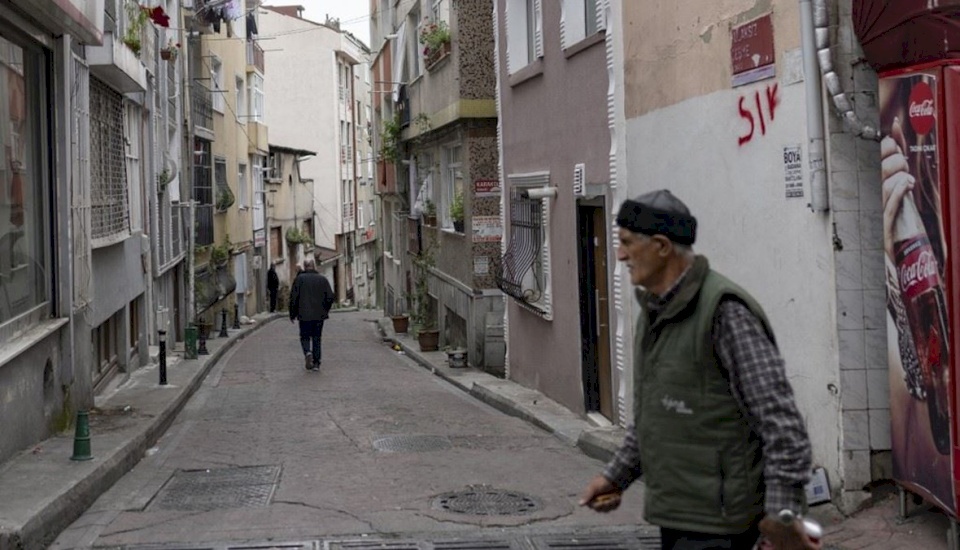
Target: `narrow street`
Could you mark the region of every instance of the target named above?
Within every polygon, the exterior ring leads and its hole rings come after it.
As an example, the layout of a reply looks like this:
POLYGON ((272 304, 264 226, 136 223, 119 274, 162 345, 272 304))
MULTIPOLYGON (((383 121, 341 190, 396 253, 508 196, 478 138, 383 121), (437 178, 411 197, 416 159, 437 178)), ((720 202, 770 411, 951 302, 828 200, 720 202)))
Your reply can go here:
POLYGON ((642 493, 628 491, 624 508, 605 516, 575 506, 579 490, 603 465, 524 421, 507 416, 442 381, 381 341, 370 312, 335 313, 325 326, 323 362, 319 375, 303 368, 296 327, 284 319, 276 320, 237 344, 220 361, 154 449, 54 542, 51 548, 156 546, 165 548, 281 545, 338 548, 554 548, 562 543, 584 548, 632 548, 659 547, 650 527, 638 527, 642 493))

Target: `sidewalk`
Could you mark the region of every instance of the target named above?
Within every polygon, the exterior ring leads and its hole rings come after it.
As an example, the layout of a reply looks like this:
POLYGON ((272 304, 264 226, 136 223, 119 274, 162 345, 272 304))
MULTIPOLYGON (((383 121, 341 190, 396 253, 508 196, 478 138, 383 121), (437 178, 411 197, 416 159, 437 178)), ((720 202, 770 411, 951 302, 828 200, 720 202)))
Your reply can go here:
MULTIPOLYGON (((253 325, 229 331, 229 337, 208 340, 209 355, 193 360, 181 360, 168 368, 168 386, 158 386, 157 364, 141 368, 109 395, 98 398, 97 414, 91 414, 92 461, 72 462, 73 432, 58 434, 0 465, 0 550, 45 548, 99 497, 144 457, 199 387, 205 376, 233 345, 280 316, 262 314, 253 325)), ((413 337, 394 334, 389 318, 376 320, 383 340, 399 345, 400 352, 466 393, 510 415, 518 417, 550 433, 592 457, 606 461, 622 441, 623 431, 616 427, 598 427, 537 392, 469 367, 450 368, 444 352, 421 353, 413 337)), ((905 522, 897 519, 897 498, 889 491, 876 491, 874 505, 850 517, 843 517, 832 504, 817 506, 811 512, 826 528, 828 548, 892 550, 906 548, 945 549, 948 520, 941 513, 919 506, 905 522)))
POLYGON ((228 330, 229 338, 214 338, 207 341, 208 354, 195 360, 180 360, 183 351, 168 353, 168 386, 159 386, 158 364, 151 364, 139 369, 109 395, 97 397, 97 406, 90 414, 92 461, 70 461, 73 450, 73 432, 66 432, 45 440, 0 465, 0 550, 37 549, 44 548, 102 494, 135 465, 169 426, 211 369, 229 348, 280 315, 264 314, 254 317, 255 323, 236 330, 228 330))
MULTIPOLYGON (((508 414, 521 418, 580 448, 587 455, 605 461, 613 455, 623 440, 624 430, 618 427, 598 427, 536 391, 471 368, 450 368, 445 351, 421 352, 415 338, 408 334, 395 334, 389 317, 377 321, 384 341, 394 342, 409 357, 435 374, 473 396, 508 414)), ((910 505, 908 517, 901 520, 898 515, 898 501, 895 489, 888 485, 876 488, 871 503, 850 517, 844 516, 834 504, 826 503, 810 508, 809 515, 824 525, 826 550, 899 550, 907 548, 923 548, 927 550, 947 549, 948 518, 940 511, 928 505, 910 505)))

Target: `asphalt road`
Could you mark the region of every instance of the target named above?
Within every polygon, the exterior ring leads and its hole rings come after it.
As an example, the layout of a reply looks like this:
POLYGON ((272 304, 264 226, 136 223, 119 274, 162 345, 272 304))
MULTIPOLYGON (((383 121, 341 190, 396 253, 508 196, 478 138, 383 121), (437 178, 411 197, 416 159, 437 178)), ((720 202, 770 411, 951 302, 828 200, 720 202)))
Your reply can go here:
POLYGON ((304 370, 296 326, 278 320, 239 343, 220 361, 156 447, 57 539, 51 548, 117 547, 198 548, 280 547, 299 548, 641 548, 653 543, 651 528, 638 528, 642 495, 639 488, 628 491, 623 508, 606 516, 576 506, 577 493, 603 465, 532 425, 499 412, 446 383, 381 342, 369 312, 336 313, 325 327, 323 362, 320 374, 304 370))

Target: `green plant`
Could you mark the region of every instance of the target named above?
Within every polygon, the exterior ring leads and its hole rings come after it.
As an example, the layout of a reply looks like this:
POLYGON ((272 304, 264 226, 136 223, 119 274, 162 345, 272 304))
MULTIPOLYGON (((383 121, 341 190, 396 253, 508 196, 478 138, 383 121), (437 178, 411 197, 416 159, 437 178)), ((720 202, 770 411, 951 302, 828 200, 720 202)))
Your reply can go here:
POLYGON ((458 190, 452 200, 450 207, 450 215, 452 220, 458 222, 464 222, 464 200, 462 191, 458 190))
POLYGON ((158 188, 161 193, 165 190, 168 184, 172 179, 172 177, 168 169, 164 168, 158 175, 157 178, 158 188))
POLYGON ((383 160, 390 162, 398 162, 400 158, 401 132, 401 123, 399 114, 396 114, 392 119, 383 121, 383 130, 381 133, 381 143, 380 154, 383 160))
POLYGON ((431 218, 435 218, 437 211, 435 203, 431 199, 426 199, 425 204, 425 215, 431 218))
POLYGON ((230 253, 230 248, 229 241, 225 242, 225 243, 211 246, 210 259, 216 265, 223 265, 228 261, 230 253))
POLYGON ((224 212, 235 203, 235 196, 229 188, 225 186, 218 187, 217 195, 216 208, 219 212, 224 212))
POLYGON ((423 53, 424 57, 429 57, 435 52, 439 51, 443 46, 451 41, 451 37, 449 27, 445 21, 434 22, 425 21, 421 26, 418 39, 419 43, 424 46, 423 53))
POLYGON ((134 0, 126 0, 125 9, 128 20, 128 25, 124 34, 122 41, 139 57, 141 49, 141 42, 142 30, 146 24, 148 19, 148 12, 134 0))
POLYGON ((431 269, 435 266, 437 241, 433 238, 426 245, 413 259, 415 280, 413 292, 414 304, 415 309, 411 319, 422 330, 434 330, 436 326, 436 320, 432 314, 429 293, 429 277, 431 269))
POLYGON ((285 237, 289 244, 313 244, 313 240, 308 233, 301 231, 297 228, 292 226, 288 228, 285 234, 285 237))

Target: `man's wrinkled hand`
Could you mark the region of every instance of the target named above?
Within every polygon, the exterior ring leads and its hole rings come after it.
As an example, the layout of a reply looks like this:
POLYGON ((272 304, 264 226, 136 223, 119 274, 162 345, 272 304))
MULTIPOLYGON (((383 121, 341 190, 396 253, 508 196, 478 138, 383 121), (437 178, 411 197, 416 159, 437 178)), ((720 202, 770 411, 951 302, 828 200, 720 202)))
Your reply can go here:
POLYGON ((622 491, 602 475, 598 475, 590 482, 581 494, 579 506, 587 506, 598 512, 609 512, 618 508, 621 502, 622 491))

